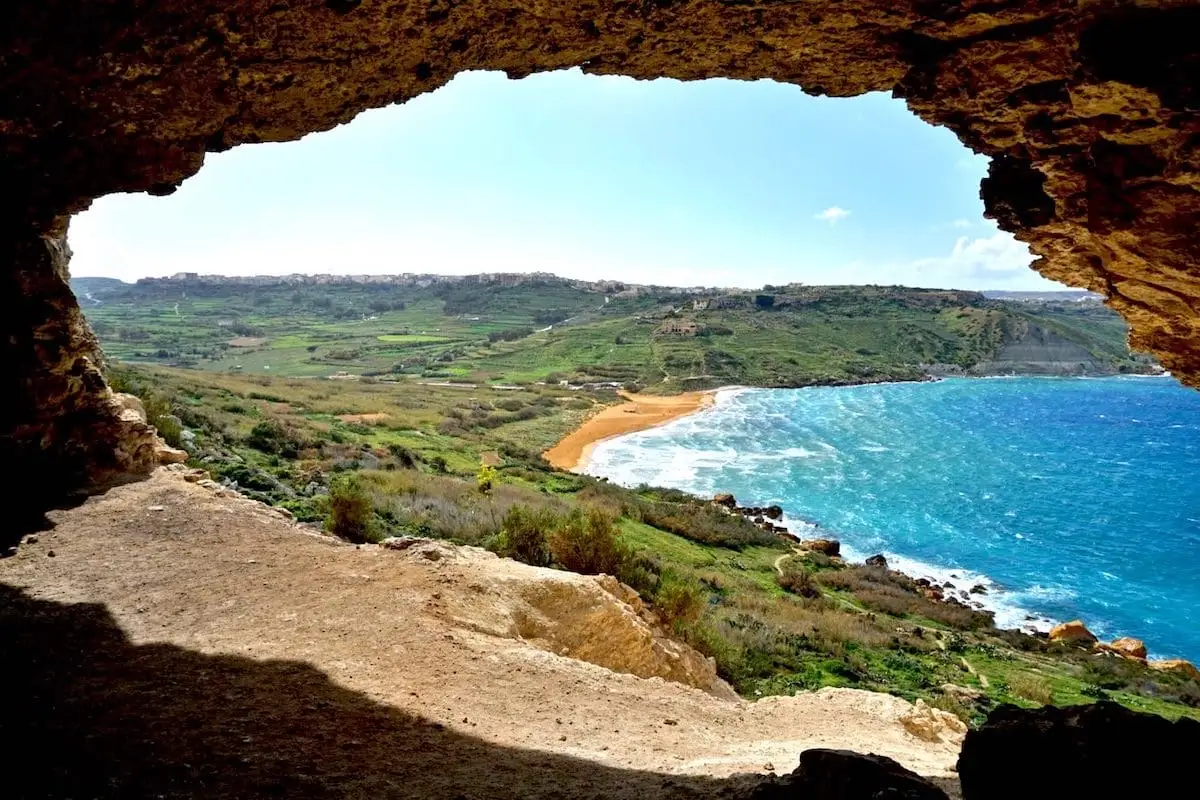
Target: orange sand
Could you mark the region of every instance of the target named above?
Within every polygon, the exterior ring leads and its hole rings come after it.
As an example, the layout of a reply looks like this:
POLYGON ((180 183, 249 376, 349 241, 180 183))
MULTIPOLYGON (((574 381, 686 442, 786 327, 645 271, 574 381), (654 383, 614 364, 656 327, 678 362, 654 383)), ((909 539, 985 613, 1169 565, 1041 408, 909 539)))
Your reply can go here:
POLYGON ((622 394, 626 402, 602 410, 543 454, 547 461, 557 468, 578 472, 585 469, 592 450, 600 442, 621 435, 657 426, 708 407, 714 402, 715 391, 685 393, 673 396, 661 396, 622 394))

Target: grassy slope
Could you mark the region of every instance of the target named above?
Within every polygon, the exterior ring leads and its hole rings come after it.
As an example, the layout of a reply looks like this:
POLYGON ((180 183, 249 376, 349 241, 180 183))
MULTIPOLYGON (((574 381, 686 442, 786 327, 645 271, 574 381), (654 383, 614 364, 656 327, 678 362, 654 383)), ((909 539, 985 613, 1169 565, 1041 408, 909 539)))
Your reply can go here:
MULTIPOLYGON (((398 381, 307 379, 303 377, 415 358, 420 372, 512 382, 562 374, 652 381, 670 375, 664 391, 716 364, 717 382, 774 383, 855 378, 854 368, 902 369, 905 359, 977 358, 987 354, 1007 308, 937 304, 919 308, 887 298, 833 298, 796 310, 719 309, 689 315, 706 325, 728 327, 733 333, 706 337, 659 337, 637 317, 663 307, 643 297, 601 313, 593 293, 556 291, 537 305, 519 288, 499 295, 491 314, 445 315, 445 308, 478 301, 473 295, 407 297, 404 309, 381 309, 376 320, 329 319, 325 309, 300 306, 288 314, 272 312, 282 293, 266 292, 265 297, 188 298, 193 324, 186 324, 162 303, 121 302, 109 295, 90 311, 109 353, 126 353, 174 339, 208 345, 235 335, 218 321, 236 318, 247 334, 266 333, 269 346, 232 356, 218 348, 194 370, 139 366, 117 381, 144 395, 158 395, 196 436, 194 463, 238 484, 252 496, 288 507, 304 519, 322 518, 322 491, 339 472, 360 471, 371 488, 376 522, 384 532, 431 534, 480 545, 494 541, 504 509, 513 503, 561 512, 596 501, 624 515, 619 525, 624 540, 652 563, 656 580, 682 582, 703 601, 701 617, 679 627, 679 633, 716 658, 723 674, 749 697, 830 685, 869 688, 925 699, 975 720, 996 702, 1086 702, 1104 693, 1130 706, 1170 716, 1197 715, 1200 686, 1082 653, 1047 649, 1039 640, 958 629, 910 612, 884 613, 854 591, 823 586, 815 599, 790 595, 776 584, 775 562, 789 551, 783 544, 714 545, 699 516, 682 527, 693 539, 647 524, 655 519, 638 510, 645 498, 616 487, 546 469, 538 454, 615 395, 534 385, 515 390, 414 385, 415 375, 398 381), (473 479, 484 455, 500 455, 500 486, 492 496, 480 498, 473 479), (574 313, 573 323, 508 341, 486 342, 489 332, 534 328, 550 316, 574 313), (939 690, 946 682, 980 689, 984 699, 964 705, 939 690), (147 342, 112 342, 112 330, 145 330, 147 342), (254 438, 264 424, 291 443, 281 447, 254 438), (381 415, 366 423, 341 418, 357 414, 381 415), (437 360, 451 345, 459 351, 451 362, 437 360), (274 370, 247 374, 254 363, 271 364, 274 370), (227 370, 235 356, 244 370, 227 370)), ((1080 315, 1064 312, 1055 324, 1080 326, 1080 315)), ((659 598, 652 580, 639 588, 652 603, 659 598)), ((1111 347, 1115 327, 1092 344, 1111 347)), ((333 310, 348 297, 334 294, 333 310)), ((356 303, 379 297, 362 292, 356 303)))
POLYGON ((721 295, 722 308, 694 309, 693 298, 663 293, 611 298, 561 281, 546 280, 516 286, 452 285, 423 288, 355 285, 247 287, 166 283, 97 289, 100 304, 84 304, 108 355, 123 360, 192 367, 208 371, 319 377, 339 372, 444 380, 511 383, 561 379, 635 381, 665 392, 727 384, 786 386, 920 378, 920 364, 937 363, 967 367, 990 358, 1003 343, 1005 332, 1033 322, 1085 347, 1112 370, 1143 370, 1146 364, 1128 353, 1123 321, 1102 307, 1025 305, 983 300, 979 295, 882 287, 794 287, 772 294, 773 308, 757 307, 753 295, 721 295), (660 329, 671 322, 696 326, 697 334, 668 334, 660 329), (235 348, 231 340, 264 337, 262 345, 235 348))

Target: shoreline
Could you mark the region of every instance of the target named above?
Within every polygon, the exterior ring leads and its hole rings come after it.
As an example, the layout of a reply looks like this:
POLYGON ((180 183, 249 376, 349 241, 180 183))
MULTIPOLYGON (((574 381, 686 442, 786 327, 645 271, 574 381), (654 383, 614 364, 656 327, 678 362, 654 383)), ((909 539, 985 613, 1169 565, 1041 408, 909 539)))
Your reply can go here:
MULTIPOLYGON (((963 375, 927 376, 920 381, 870 380, 847 384, 818 384, 801 387, 760 387, 728 386, 671 396, 635 395, 621 393, 625 402, 605 408, 542 455, 554 466, 580 474, 587 468, 593 451, 600 443, 632 433, 657 427, 712 407, 721 391, 752 388, 792 390, 806 388, 852 388, 867 385, 921 383, 936 383, 949 379, 982 380, 1012 378, 1085 379, 1136 379, 1172 377, 1169 372, 1084 375, 963 375)), ((889 568, 914 580, 925 580, 934 587, 948 587, 952 578, 954 586, 980 584, 987 590, 979 594, 968 591, 946 591, 949 602, 992 613, 996 630, 1013 630, 1029 635, 1045 637, 1050 629, 1065 621, 1017 603, 1005 602, 1008 592, 990 576, 966 567, 942 567, 888 551, 889 568)), ((785 516, 781 521, 797 539, 803 533, 815 536, 841 536, 808 519, 785 516)), ((850 544, 843 542, 852 553, 847 560, 862 561, 867 555, 850 544)), ((689 491, 699 499, 708 499, 689 491)))
POLYGON ((554 467, 576 473, 582 473, 587 467, 595 447, 603 442, 623 435, 653 428, 709 408, 715 403, 718 392, 730 387, 664 396, 622 393, 623 402, 604 408, 543 453, 543 457, 554 467))

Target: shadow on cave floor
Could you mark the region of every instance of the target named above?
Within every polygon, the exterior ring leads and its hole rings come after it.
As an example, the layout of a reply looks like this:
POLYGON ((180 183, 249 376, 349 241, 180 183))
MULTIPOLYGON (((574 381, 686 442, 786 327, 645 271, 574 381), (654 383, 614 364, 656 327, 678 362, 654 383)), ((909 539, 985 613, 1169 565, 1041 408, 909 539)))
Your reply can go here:
MULTIPOLYGON (((53 473, 27 471, 23 474, 19 473, 8 481, 6 488, 8 492, 3 503, 5 518, 0 530, 0 559, 15 555, 17 547, 25 536, 52 530, 56 525, 47 515, 52 511, 76 508, 92 497, 102 495, 116 487, 148 479, 151 473, 129 473, 116 476, 103 483, 93 483, 86 488, 69 488, 77 484, 85 484, 82 480, 73 482, 53 473)), ((14 463, 4 461, 0 456, 0 463, 14 463)))
POLYGON ((720 780, 624 770, 559 754, 508 748, 457 733, 333 684, 325 674, 305 663, 206 655, 169 644, 132 644, 103 605, 42 601, 10 586, 0 585, 0 641, 5 650, 6 698, 0 709, 0 741, 9 742, 3 781, 7 798, 262 797, 517 798, 738 798, 748 796, 761 776, 720 780))

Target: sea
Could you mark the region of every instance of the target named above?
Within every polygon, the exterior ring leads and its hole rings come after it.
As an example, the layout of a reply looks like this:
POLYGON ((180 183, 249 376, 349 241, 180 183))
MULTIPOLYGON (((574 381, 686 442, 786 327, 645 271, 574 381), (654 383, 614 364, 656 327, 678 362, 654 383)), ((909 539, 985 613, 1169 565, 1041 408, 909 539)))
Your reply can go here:
POLYGON ((731 491, 743 505, 781 505, 789 528, 802 536, 824 535, 840 539, 845 556, 855 561, 882 552, 894 568, 966 589, 982 583, 987 593, 970 596, 994 612, 1001 627, 1047 630, 1054 622, 1080 618, 1102 639, 1128 635, 1145 640, 1152 657, 1181 657, 1200 662, 1200 394, 1167 377, 1059 378, 1015 377, 796 389, 729 389, 720 391, 712 408, 659 427, 602 442, 595 449, 586 471, 629 487, 645 484, 681 489, 704 496, 731 491))

